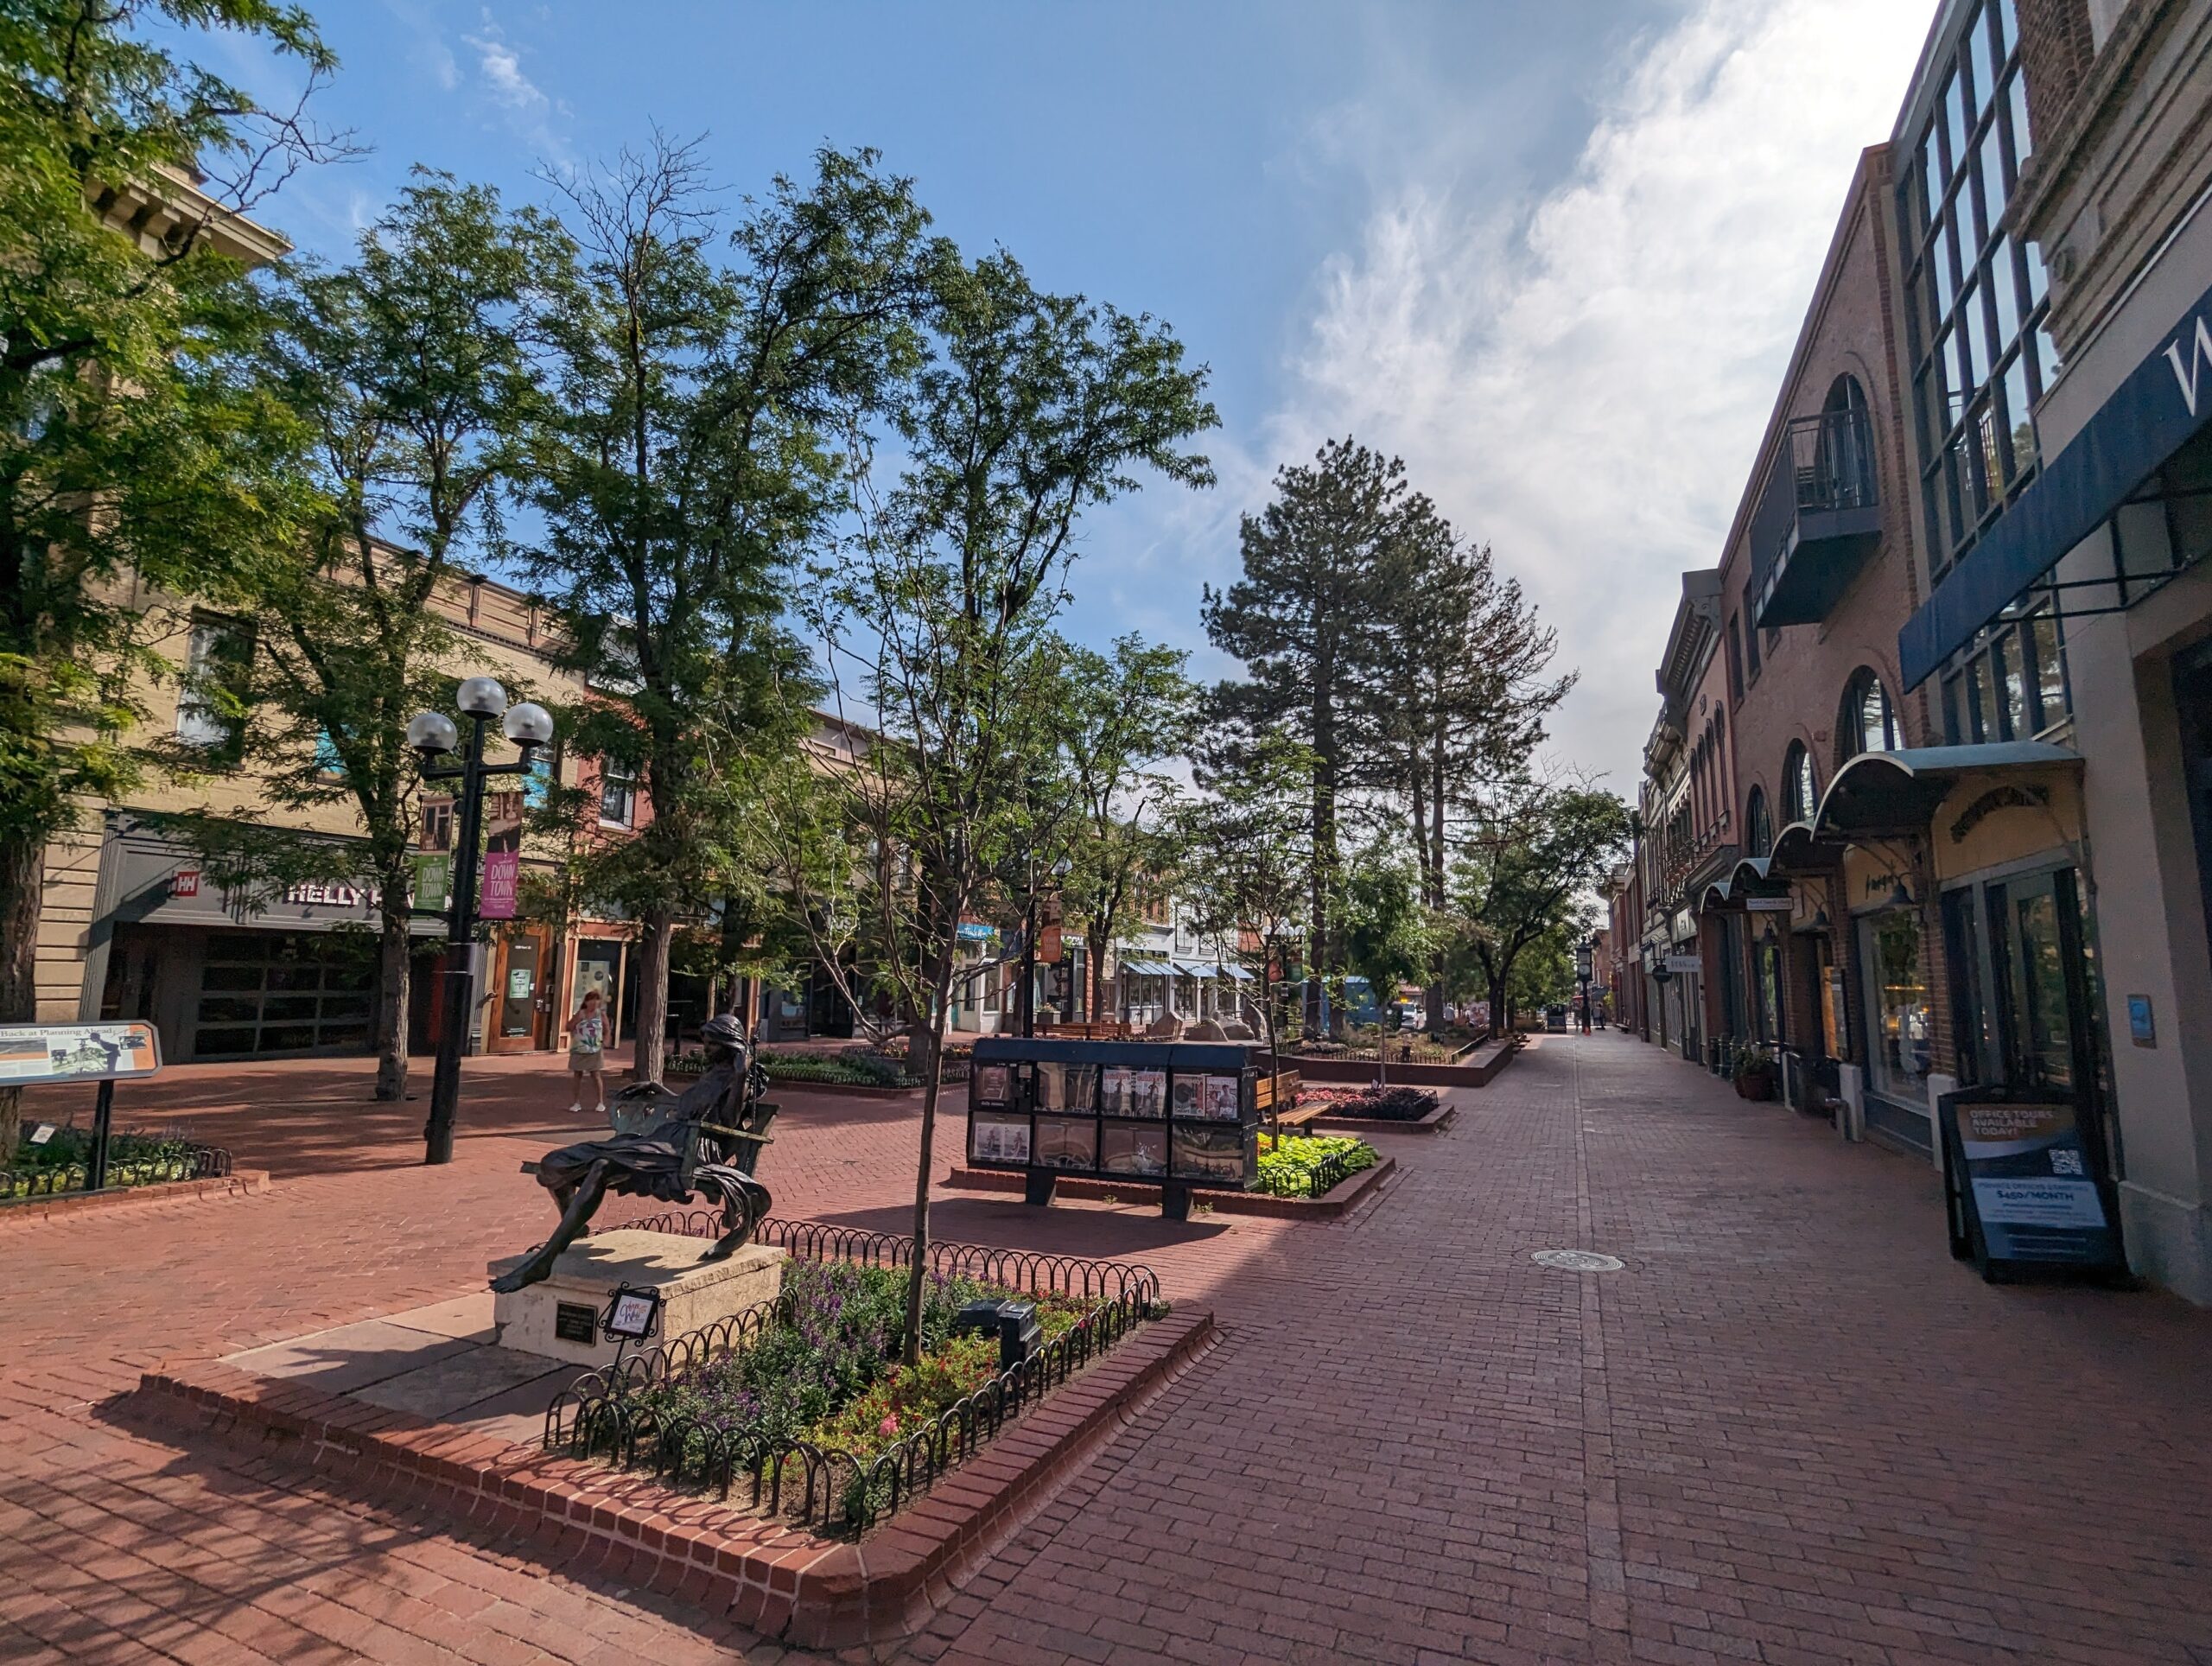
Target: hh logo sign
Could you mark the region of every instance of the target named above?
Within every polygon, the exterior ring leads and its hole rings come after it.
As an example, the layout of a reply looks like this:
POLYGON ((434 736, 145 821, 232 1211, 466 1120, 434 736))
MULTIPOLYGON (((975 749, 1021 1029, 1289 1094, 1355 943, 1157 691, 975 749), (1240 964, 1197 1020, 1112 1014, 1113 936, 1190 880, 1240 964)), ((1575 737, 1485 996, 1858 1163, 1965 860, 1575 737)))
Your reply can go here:
POLYGON ((2212 327, 2202 315, 2194 321, 2193 333, 2186 330, 2164 351, 2179 387, 2188 411, 2193 418, 2198 412, 2201 376, 2207 362, 2212 360, 2212 327))

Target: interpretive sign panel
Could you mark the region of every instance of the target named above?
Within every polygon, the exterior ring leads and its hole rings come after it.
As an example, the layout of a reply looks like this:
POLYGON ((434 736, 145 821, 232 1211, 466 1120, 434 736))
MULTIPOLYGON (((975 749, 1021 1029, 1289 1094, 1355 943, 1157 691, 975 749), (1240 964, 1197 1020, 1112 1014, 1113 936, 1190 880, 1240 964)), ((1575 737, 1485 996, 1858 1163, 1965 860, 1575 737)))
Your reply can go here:
POLYGON ((13 1086, 42 1083, 126 1079, 154 1076, 162 1067, 158 1033, 149 1022, 84 1024, 0 1027, 0 1084, 13 1086))
POLYGON ((2068 1098, 2008 1093, 2001 1090, 1972 1090, 1940 1098, 1953 1255, 1973 1259, 1986 1278, 2006 1266, 2067 1266, 2113 1271, 2125 1265, 2090 1131, 2084 1129, 2078 1104, 2068 1098))

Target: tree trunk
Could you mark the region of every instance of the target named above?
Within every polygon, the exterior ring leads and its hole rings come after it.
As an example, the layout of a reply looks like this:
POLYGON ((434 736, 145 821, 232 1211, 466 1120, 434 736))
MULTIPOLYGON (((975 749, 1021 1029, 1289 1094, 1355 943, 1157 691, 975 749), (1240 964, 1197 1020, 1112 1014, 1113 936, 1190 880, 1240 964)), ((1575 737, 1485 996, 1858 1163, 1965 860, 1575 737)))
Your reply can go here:
MULTIPOLYGON (((21 836, 0 841, 0 1023, 26 1024, 36 1021, 35 963, 42 900, 43 839, 21 836)), ((0 1167, 11 1161, 17 1144, 20 1120, 20 1089, 0 1089, 0 1167)))
POLYGON ((918 1365, 921 1355, 921 1323, 925 1285, 929 1270, 929 1208, 934 1129, 942 1084, 945 1016, 948 1011, 957 938, 949 938, 941 951, 933 981, 932 1014, 923 1071, 923 1100, 912 1230, 913 1249, 906 1297, 902 1357, 906 1365, 918 1365))
POLYGON ((672 912, 658 908, 644 913, 639 954, 634 971, 638 991, 634 1037, 634 1060, 632 1074, 636 1080, 659 1083, 664 1073, 671 951, 674 923, 672 912))
POLYGON ((1108 931, 1102 929, 1085 933, 1086 966, 1085 1019, 1094 1023, 1102 1021, 1104 985, 1103 965, 1108 945, 1108 931))
MULTIPOLYGON (((373 1098, 379 1102, 399 1102, 405 1098, 409 1065, 411 933, 408 912, 394 909, 388 900, 383 912, 378 1022, 376 1031, 378 1055, 373 1098)), ((404 879, 396 888, 389 873, 384 878, 385 899, 408 896, 404 879)))

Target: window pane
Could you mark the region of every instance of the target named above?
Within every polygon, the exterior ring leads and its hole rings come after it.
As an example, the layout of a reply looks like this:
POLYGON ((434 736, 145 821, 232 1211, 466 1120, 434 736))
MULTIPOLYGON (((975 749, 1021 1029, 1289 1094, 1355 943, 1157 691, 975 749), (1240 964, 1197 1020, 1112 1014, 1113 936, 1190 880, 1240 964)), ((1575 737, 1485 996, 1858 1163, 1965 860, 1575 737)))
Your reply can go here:
POLYGON ((2011 238, 2000 236, 1992 257, 1989 280, 1996 318, 1995 349, 2000 353, 2011 346, 2018 331, 2021 313, 2018 302, 2017 277, 2011 238))
POLYGON ((1967 513, 1968 501, 1960 474, 1971 468, 1966 459, 1962 434, 1948 441, 1944 455, 1944 504, 1947 513, 1947 546, 1955 550, 1971 529, 1972 518, 1967 513))
POLYGON ((2032 153, 2033 144, 2025 94, 2024 75, 2016 73, 2012 78, 2009 89, 2013 151, 2016 164, 2024 165, 2032 153))
POLYGON ((2030 706, 2031 692, 2026 670, 2023 662, 2021 637, 2010 632, 1999 639, 1997 645, 1998 664, 2003 682, 2007 739, 2019 739, 2033 734, 2035 725, 2030 706))
POLYGON ((1967 156, 1967 141, 1968 128, 1965 91, 1955 70, 1947 82, 1942 101, 1944 112, 1953 173, 1959 171, 1967 156))
POLYGON ((1963 406, 1977 388, 1977 361, 1970 353, 1967 334, 1963 327, 1955 325, 1949 336, 1953 357, 1951 373, 1955 410, 1963 406))
POLYGON ((2047 391, 2055 384, 2062 366, 2055 344, 2045 330, 2039 328, 2033 332, 2037 351, 2043 387, 2047 391))
POLYGON ((1988 350, 1988 335, 1981 286, 1970 282, 1961 295, 1960 315, 1969 358, 1961 367, 1961 385, 1974 385, 1974 378, 1986 372, 1993 358, 1988 350))
POLYGON ((1996 82, 1988 36, 1986 15, 1976 16, 1968 29, 1974 95, 1977 114, 1988 107, 1996 82))
POLYGON ((1994 131, 1984 138, 1979 148, 1984 203, 1986 229, 1994 232, 2001 220, 2007 200, 2001 162, 2002 148, 1994 131))
POLYGON ((2014 16, 2014 0, 1997 0, 1997 3, 1991 9, 1993 20, 1996 28, 1996 49, 2000 57, 2008 57, 2018 41, 2018 29, 2014 16))
POLYGON ((2041 613, 2031 621, 2030 639, 2035 660, 2035 680, 2039 707, 2038 728, 2048 728, 2062 721, 2067 714, 2063 665, 2056 618, 2050 613, 2041 613))
POLYGON ((2002 499, 2006 477, 2003 451, 2008 442, 2003 438, 2002 419, 1995 400, 1985 401, 1975 413, 1981 476, 1988 500, 2002 499))
POLYGON ((2000 739, 1997 726, 1997 709, 1989 657, 1985 654, 1975 657, 1971 664, 1969 673, 1969 712, 1974 743, 1980 743, 2000 739))
POLYGON ((2005 416, 2009 442, 2010 479, 2033 465, 2037 455, 2024 356, 2017 354, 2006 367, 2004 377, 2005 416))
POLYGON ((1925 231, 1925 219, 1934 216, 1942 201, 1942 179, 1939 146, 1931 124, 1924 134, 1920 146, 1921 173, 1923 192, 1923 222, 1916 230, 1925 231))
POLYGON ((1930 251, 1931 269, 1935 282, 1936 313, 1939 318, 1948 314, 1956 290, 1951 254, 1951 213, 1947 210, 1941 221, 1930 251))
POLYGON ((1943 681, 1942 694, 1945 744, 1955 746, 1964 744, 1969 740, 1971 732, 1965 708, 1966 696, 1963 677, 1954 676, 1943 681))

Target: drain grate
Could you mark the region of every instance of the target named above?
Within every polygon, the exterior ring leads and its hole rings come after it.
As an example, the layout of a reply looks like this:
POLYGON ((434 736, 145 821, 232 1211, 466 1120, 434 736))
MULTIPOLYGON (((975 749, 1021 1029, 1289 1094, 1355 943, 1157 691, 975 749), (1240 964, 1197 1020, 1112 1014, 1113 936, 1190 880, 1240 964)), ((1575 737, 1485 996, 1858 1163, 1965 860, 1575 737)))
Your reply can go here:
POLYGON ((1622 1271, 1624 1264, 1619 1258, 1605 1254, 1586 1250, 1554 1249, 1532 1252, 1531 1259, 1541 1265, 1555 1269, 1586 1273, 1622 1271))

